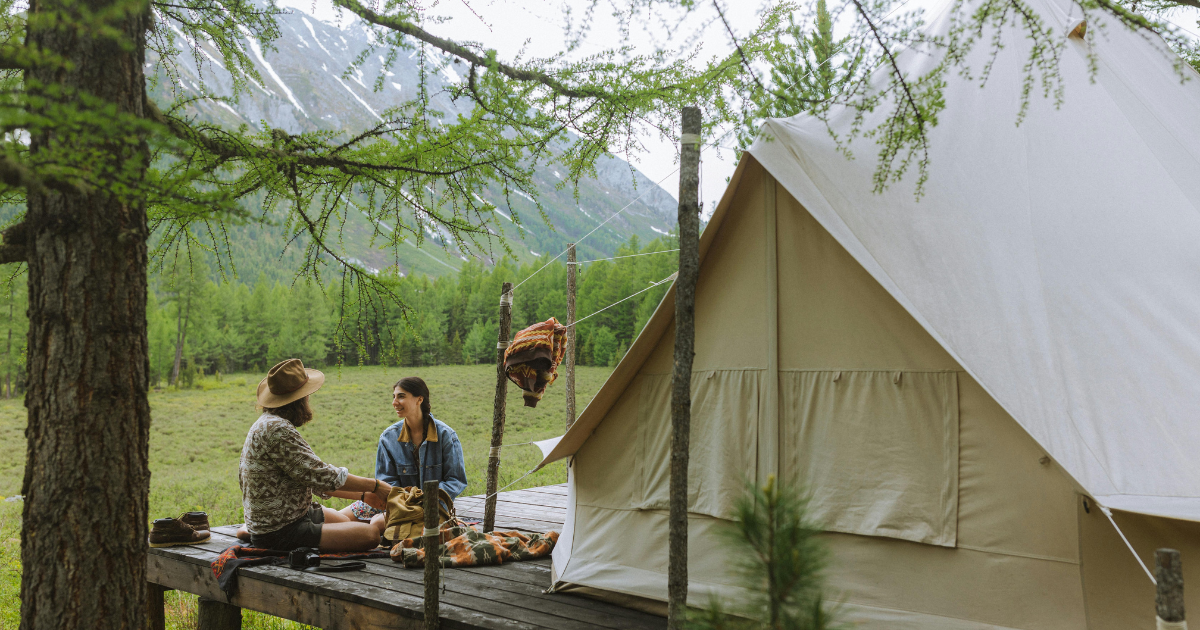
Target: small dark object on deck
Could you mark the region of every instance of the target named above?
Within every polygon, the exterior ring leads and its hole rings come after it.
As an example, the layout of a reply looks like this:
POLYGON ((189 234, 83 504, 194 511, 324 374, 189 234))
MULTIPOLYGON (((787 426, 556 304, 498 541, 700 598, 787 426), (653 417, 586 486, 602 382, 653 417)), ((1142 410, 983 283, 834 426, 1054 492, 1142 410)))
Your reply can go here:
POLYGON ((424 630, 440 630, 439 592, 439 575, 440 569, 439 552, 440 542, 438 500, 439 496, 439 480, 427 480, 423 484, 424 500, 424 535, 422 545, 425 552, 424 583, 424 630))
POLYGON ((1166 548, 1156 550, 1155 559, 1156 595, 1156 612, 1159 619, 1168 622, 1185 622, 1185 616, 1181 554, 1177 550, 1166 548))

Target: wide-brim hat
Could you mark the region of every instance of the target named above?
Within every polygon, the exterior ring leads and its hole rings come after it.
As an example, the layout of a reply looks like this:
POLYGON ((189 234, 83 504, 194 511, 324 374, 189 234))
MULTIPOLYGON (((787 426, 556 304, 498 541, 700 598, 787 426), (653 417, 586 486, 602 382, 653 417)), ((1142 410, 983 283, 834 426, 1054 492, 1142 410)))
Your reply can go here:
POLYGON ((260 383, 257 392, 257 401, 260 406, 270 408, 277 408, 305 397, 318 390, 324 383, 325 375, 318 370, 305 368, 301 360, 292 358, 281 362, 274 366, 260 383))

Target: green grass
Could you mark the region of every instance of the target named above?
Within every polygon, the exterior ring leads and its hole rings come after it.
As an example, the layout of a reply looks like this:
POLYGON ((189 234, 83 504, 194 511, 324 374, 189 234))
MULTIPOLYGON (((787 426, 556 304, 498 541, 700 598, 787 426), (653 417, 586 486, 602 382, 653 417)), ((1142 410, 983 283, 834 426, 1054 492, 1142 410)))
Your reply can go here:
MULTIPOLYGON (((152 422, 150 445, 150 518, 172 517, 189 510, 207 510, 213 526, 242 522, 241 500, 237 478, 238 460, 246 432, 257 417, 253 398, 260 375, 237 375, 199 381, 197 389, 155 392, 150 395, 152 422)), ((356 367, 328 370, 326 385, 311 398, 315 419, 300 431, 322 459, 359 475, 372 476, 378 435, 397 419, 390 405, 392 385, 402 376, 417 375, 429 384, 433 415, 456 430, 464 447, 469 484, 464 494, 480 494, 484 492, 486 463, 490 440, 496 369, 494 365, 415 368, 356 367)), ((565 420, 564 388, 561 381, 552 386, 536 409, 524 408, 519 389, 509 384, 505 444, 545 439, 562 434, 565 420)), ((19 539, 21 504, 0 502, 0 629, 17 628, 19 606, 19 539)), ((7 497, 20 492, 25 460, 25 410, 20 400, 0 400, 0 496, 7 497)), ((505 448, 499 486, 516 480, 540 461, 540 451, 532 445, 505 448)), ((181 629, 195 626, 195 596, 168 592, 168 627, 181 629)), ((577 407, 582 410, 610 373, 611 368, 579 367, 577 371, 577 407)), ((516 483, 511 490, 566 482, 566 468, 560 461, 516 483)), ((304 628, 298 624, 255 613, 246 613, 243 628, 256 630, 304 628)), ((335 508, 349 502, 336 499, 326 503, 335 508)))

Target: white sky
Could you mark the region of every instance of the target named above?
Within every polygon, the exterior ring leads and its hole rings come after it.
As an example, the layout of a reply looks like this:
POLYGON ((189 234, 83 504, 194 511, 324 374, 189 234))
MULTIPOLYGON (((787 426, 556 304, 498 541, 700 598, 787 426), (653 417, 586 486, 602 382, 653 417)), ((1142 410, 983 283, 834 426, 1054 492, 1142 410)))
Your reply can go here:
MULTIPOLYGON (((590 3, 586 0, 441 0, 430 8, 426 15, 448 18, 447 22, 426 24, 426 28, 436 35, 460 41, 474 41, 496 50, 501 59, 510 60, 523 52, 524 56, 551 56, 563 50, 566 42, 564 10, 568 5, 579 13, 590 3)), ((632 157, 635 166, 673 196, 678 196, 677 147, 648 134, 644 139, 647 152, 632 157)), ((728 54, 733 48, 730 38, 708 3, 701 3, 703 8, 685 20, 679 31, 685 37, 698 37, 705 58, 728 54)), ((706 148, 702 155, 701 195, 706 218, 725 190, 725 179, 733 173, 733 153, 706 148)), ((619 27, 606 0, 598 3, 592 27, 583 43, 573 56, 589 54, 622 45, 619 27)), ((672 26, 640 20, 631 32, 631 43, 638 52, 650 52, 658 48, 678 49, 685 44, 671 34, 672 26)), ((277 0, 279 5, 303 11, 330 23, 347 24, 353 14, 335 9, 329 0, 277 0)), ((757 24, 756 0, 742 0, 729 3, 726 16, 740 39, 757 24)))

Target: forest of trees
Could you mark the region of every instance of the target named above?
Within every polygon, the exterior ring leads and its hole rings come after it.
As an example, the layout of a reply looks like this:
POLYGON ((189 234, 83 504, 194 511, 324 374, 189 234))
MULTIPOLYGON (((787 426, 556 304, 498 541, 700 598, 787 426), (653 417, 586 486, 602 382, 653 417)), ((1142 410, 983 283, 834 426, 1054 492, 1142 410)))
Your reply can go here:
MULTIPOLYGON (((315 367, 343 364, 423 366, 427 365, 485 363, 494 361, 500 284, 528 279, 514 294, 513 331, 549 318, 566 319, 566 257, 552 262, 549 254, 535 264, 518 266, 507 260, 491 268, 472 260, 457 274, 432 278, 421 275, 402 276, 385 270, 382 277, 409 308, 406 314, 393 307, 360 308, 352 300, 343 305, 339 283, 320 286, 304 278, 294 282, 272 281, 262 271, 254 281, 213 281, 208 269, 198 264, 195 273, 153 277, 147 307, 151 384, 190 387, 198 376, 243 371, 262 372, 283 358, 296 357, 315 367), (178 383, 172 374, 179 359, 178 383)), ((582 318, 665 279, 677 268, 675 239, 663 236, 642 247, 635 236, 614 254, 615 259, 581 263, 578 282, 577 317, 582 318), (662 254, 620 257, 655 252, 662 254)), ((665 283, 602 312, 579 325, 576 361, 583 365, 615 365, 647 321, 668 287, 665 283)), ((0 301, 0 321, 5 321, 8 307, 0 301)))

